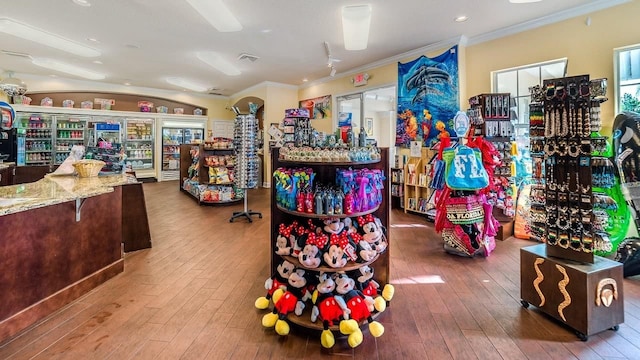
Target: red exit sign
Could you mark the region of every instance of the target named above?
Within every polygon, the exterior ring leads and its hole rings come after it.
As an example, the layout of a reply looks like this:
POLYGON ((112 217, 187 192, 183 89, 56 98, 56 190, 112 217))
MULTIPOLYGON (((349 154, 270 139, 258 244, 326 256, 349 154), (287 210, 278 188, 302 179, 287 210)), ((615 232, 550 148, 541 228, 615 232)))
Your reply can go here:
POLYGON ((366 73, 359 73, 361 74, 356 74, 352 79, 353 84, 357 87, 359 86, 363 86, 367 84, 367 80, 369 79, 369 75, 366 73))

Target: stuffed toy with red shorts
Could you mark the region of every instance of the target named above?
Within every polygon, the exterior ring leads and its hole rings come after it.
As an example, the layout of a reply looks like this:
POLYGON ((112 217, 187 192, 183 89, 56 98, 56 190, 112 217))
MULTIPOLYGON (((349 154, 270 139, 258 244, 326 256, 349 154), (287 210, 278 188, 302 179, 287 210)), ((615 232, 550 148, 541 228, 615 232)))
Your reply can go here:
POLYGON ((287 287, 288 279, 291 273, 295 270, 295 266, 291 263, 283 259, 283 262, 278 265, 276 273, 270 278, 265 281, 265 288, 267 292, 266 296, 260 297, 255 301, 255 307, 259 309, 267 309, 269 305, 271 299, 275 291, 279 289, 286 292, 287 287))
POLYGON ((262 325, 268 328, 275 327, 276 333, 283 336, 288 334, 290 330, 289 324, 285 320, 286 316, 292 312, 299 316, 301 315, 305 307, 305 303, 311 296, 309 276, 304 269, 298 268, 290 274, 286 291, 276 290, 273 295, 274 308, 272 312, 263 316, 262 321, 262 325))
POLYGON ((335 342, 334 336, 329 327, 340 322, 344 317, 344 309, 346 309, 346 305, 341 297, 335 297, 334 291, 336 286, 334 279, 330 274, 321 272, 318 277, 318 283, 312 297, 313 306, 311 316, 311 321, 315 323, 319 318, 323 324, 323 330, 321 334, 321 343, 323 347, 330 348, 334 346, 335 342))

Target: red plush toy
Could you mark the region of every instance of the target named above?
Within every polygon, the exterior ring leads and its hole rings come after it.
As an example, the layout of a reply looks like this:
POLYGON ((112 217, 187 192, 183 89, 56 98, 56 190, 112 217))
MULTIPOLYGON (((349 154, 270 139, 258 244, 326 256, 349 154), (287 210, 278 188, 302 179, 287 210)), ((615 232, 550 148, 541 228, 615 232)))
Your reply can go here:
POLYGON ((308 286, 309 285, 308 276, 304 269, 297 268, 294 272, 291 273, 288 279, 288 283, 287 290, 283 293, 276 291, 273 296, 273 300, 275 305, 272 312, 263 316, 262 323, 264 327, 275 327, 276 332, 280 335, 287 335, 290 330, 289 324, 285 320, 286 316, 292 312, 299 316, 301 315, 305 307, 305 303, 311 296, 308 286))
POLYGON ((270 300, 276 290, 281 289, 279 290, 285 291, 287 288, 288 279, 291 273, 295 270, 295 266, 287 261, 285 259, 282 263, 277 266, 277 272, 270 278, 265 281, 265 289, 267 289, 267 294, 263 297, 259 297, 255 302, 255 307, 259 309, 264 309, 268 308, 270 300))
POLYGON ((331 348, 335 343, 335 339, 333 334, 328 328, 343 319, 344 313, 346 306, 342 298, 333 296, 336 285, 334 279, 327 273, 321 272, 318 277, 319 282, 313 295, 312 300, 314 304, 311 315, 311 321, 315 323, 318 318, 323 322, 323 331, 321 335, 321 343, 324 348, 331 348))
POLYGON ((359 327, 358 323, 363 320, 367 320, 369 324, 369 331, 375 337, 380 337, 384 332, 384 326, 378 322, 373 320, 369 309, 373 304, 365 296, 361 291, 355 289, 355 281, 345 274, 338 274, 336 280, 336 290, 343 299, 346 305, 345 316, 349 316, 351 320, 345 320, 340 323, 340 329, 341 333, 348 336, 348 342, 351 347, 356 347, 362 342, 363 338, 362 332, 359 327))

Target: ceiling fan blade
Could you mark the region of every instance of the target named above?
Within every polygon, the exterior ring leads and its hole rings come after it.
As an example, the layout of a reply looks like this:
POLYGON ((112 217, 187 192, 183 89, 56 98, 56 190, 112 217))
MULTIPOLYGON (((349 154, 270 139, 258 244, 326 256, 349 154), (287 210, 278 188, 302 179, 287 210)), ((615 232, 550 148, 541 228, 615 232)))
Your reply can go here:
POLYGON ((325 52, 327 57, 330 58, 331 58, 331 52, 329 43, 325 41, 324 44, 325 52))

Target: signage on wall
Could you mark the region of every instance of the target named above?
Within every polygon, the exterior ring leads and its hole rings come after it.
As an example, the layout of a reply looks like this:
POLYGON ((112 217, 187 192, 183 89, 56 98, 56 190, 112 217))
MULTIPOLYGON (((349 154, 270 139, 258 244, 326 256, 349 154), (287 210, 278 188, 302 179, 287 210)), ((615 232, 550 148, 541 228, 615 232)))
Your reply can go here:
POLYGON ((357 74, 352 78, 352 82, 355 87, 357 87, 367 85, 367 82, 370 77, 368 73, 359 73, 361 74, 357 74))

